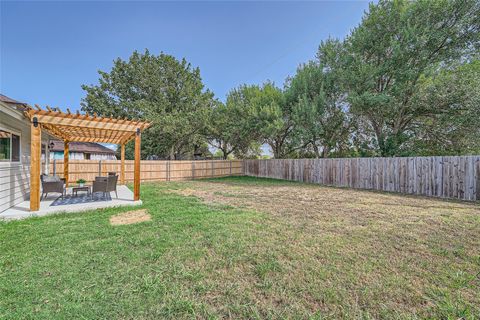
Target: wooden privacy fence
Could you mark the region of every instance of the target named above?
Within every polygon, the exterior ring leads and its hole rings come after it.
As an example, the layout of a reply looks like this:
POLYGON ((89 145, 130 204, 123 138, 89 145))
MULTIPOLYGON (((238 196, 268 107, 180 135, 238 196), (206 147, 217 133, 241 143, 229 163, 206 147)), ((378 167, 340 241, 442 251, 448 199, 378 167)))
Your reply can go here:
MULTIPOLYGON (((218 177, 243 174, 243 160, 198 160, 192 161, 142 160, 140 165, 141 167, 141 181, 166 181, 187 180, 201 178, 218 177)), ((100 175, 104 176, 109 172, 115 172, 120 175, 121 160, 102 160, 98 161, 92 160, 69 160, 69 182, 74 183, 79 179, 82 178, 89 182, 93 181, 95 177, 100 175)), ((62 177, 63 175, 63 160, 51 160, 49 170, 50 174, 55 173, 62 177)), ((134 165, 134 160, 125 160, 125 180, 129 182, 133 181, 134 165)))
POLYGON ((298 159, 246 160, 244 164, 244 174, 250 176, 275 178, 342 187, 379 190, 446 198, 453 198, 465 200, 480 200, 480 156, 447 156, 443 157, 367 158, 323 159, 298 159))
MULTIPOLYGON (((369 158, 316 159, 231 160, 161 161, 141 160, 141 181, 173 181, 236 175, 244 175, 291 180, 326 185, 364 189, 369 189, 446 198, 453 198, 467 200, 480 200, 480 156, 448 156, 442 157, 369 158)), ((105 175, 109 172, 115 172, 120 173, 120 160, 74 160, 69 162, 69 182, 73 183, 82 178, 90 182, 98 175, 105 175)), ((127 182, 133 181, 134 160, 126 160, 125 165, 125 178, 127 182)), ((50 175, 54 172, 63 177, 63 160, 52 161, 50 163, 50 175)))

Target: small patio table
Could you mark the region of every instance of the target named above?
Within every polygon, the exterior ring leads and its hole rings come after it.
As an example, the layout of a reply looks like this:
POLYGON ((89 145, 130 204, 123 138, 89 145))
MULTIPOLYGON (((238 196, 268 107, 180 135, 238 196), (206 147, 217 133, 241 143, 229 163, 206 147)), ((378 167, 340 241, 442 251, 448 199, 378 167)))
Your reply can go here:
POLYGON ((91 186, 85 185, 87 186, 80 186, 72 187, 72 196, 76 197, 77 195, 78 197, 78 191, 86 191, 89 196, 91 192, 91 186))

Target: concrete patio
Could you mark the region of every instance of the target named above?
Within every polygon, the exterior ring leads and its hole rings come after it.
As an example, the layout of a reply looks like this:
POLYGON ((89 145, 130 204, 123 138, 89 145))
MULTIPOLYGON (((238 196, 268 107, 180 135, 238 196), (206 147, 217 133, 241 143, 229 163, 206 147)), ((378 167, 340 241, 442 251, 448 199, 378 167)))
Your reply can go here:
MULTIPOLYGON (((59 194, 51 194, 40 202, 40 209, 37 211, 30 211, 30 202, 28 199, 19 204, 0 213, 0 219, 9 220, 22 219, 30 217, 37 217, 64 212, 68 213, 85 211, 103 208, 126 206, 134 206, 143 204, 141 200, 135 201, 133 192, 124 185, 117 186, 118 200, 114 192, 110 193, 110 199, 102 201, 89 202, 85 203, 70 203, 67 205, 55 205, 54 202, 59 198, 59 194)), ((71 189, 67 191, 67 195, 71 195, 71 189)))

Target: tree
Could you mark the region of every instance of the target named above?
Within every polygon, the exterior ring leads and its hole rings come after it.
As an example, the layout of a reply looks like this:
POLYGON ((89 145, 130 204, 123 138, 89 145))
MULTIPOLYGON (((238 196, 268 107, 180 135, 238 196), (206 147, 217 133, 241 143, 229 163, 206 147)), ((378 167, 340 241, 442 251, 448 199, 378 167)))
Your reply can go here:
POLYGON ((251 137, 248 131, 245 131, 243 127, 245 124, 241 119, 237 119, 242 122, 236 122, 236 117, 240 111, 230 104, 229 107, 218 100, 212 112, 212 116, 206 129, 206 133, 209 143, 220 151, 223 159, 226 159, 242 144, 251 142, 251 137))
POLYGON ((262 156, 262 151, 263 153, 262 147, 262 143, 255 141, 254 141, 246 148, 239 148, 234 151, 234 154, 235 158, 240 159, 260 159, 262 156))
POLYGON ((299 148, 293 135, 295 132, 295 124, 292 115, 292 106, 286 102, 285 95, 283 91, 275 86, 273 83, 267 82, 260 90, 258 99, 257 100, 257 108, 263 112, 269 120, 265 125, 260 128, 261 130, 264 142, 270 146, 274 158, 284 158, 291 155, 291 153, 299 148))
POLYGON ((238 157, 251 157, 259 151, 257 143, 261 141, 265 133, 270 126, 276 125, 276 121, 279 117, 279 110, 274 98, 271 98, 276 89, 271 84, 267 84, 262 87, 254 85, 250 86, 244 85, 230 91, 227 97, 226 103, 217 102, 214 108, 207 131, 207 135, 211 145, 222 151, 224 159, 227 159, 229 155, 233 153, 238 157))
POLYGON ((303 149, 308 147, 313 149, 315 157, 328 157, 332 151, 340 155, 347 147, 349 132, 349 125, 346 113, 345 95, 339 80, 337 62, 341 45, 337 40, 328 40, 320 45, 316 61, 312 61, 300 67, 294 77, 289 80, 287 92, 287 102, 292 105, 292 112, 296 127, 297 134, 303 149))
MULTIPOLYGON (((108 72, 99 71, 100 76, 98 85, 83 85, 86 95, 82 102, 82 110, 89 113, 101 115, 144 119, 152 122, 152 126, 144 132, 142 139, 142 159, 151 154, 165 158, 176 159, 187 153, 193 153, 194 145, 202 145, 205 141, 203 133, 212 109, 213 101, 213 94, 204 88, 198 68, 194 68, 184 59, 178 61, 175 57, 162 53, 157 56, 151 54, 146 49, 143 54, 135 51, 127 62, 119 58, 114 61, 114 67, 108 72)), ((127 145, 127 154, 131 153, 132 145, 127 145)))
POLYGON ((360 126, 366 130, 360 134, 374 135, 374 142, 379 155, 385 156, 400 155, 408 153, 409 142, 415 138, 419 119, 444 112, 439 107, 422 103, 417 103, 421 88, 421 79, 430 77, 440 69, 444 69, 453 63, 469 61, 479 47, 480 23, 480 3, 475 0, 458 0, 416 1, 399 0, 395 1, 380 1, 377 5, 371 4, 370 9, 360 24, 345 41, 343 82, 347 87, 351 113, 364 123, 360 126))
POLYGON ((415 103, 426 109, 433 106, 434 111, 431 115, 419 119, 416 123, 416 137, 408 148, 416 155, 445 155, 476 154, 480 153, 480 60, 475 60, 469 63, 461 64, 453 69, 440 70, 435 76, 428 78, 423 78, 419 80, 420 87, 415 103))

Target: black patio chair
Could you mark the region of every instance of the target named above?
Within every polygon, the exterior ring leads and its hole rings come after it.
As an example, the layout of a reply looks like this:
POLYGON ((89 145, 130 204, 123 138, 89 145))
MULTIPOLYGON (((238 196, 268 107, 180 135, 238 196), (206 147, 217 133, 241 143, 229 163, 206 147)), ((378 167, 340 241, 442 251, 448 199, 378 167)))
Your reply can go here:
POLYGON ((117 187, 118 175, 112 175, 108 174, 110 175, 107 178, 108 181, 107 186, 107 192, 109 192, 114 191, 116 194, 116 198, 118 199, 117 187))
POLYGON ((62 200, 66 193, 65 183, 65 179, 57 176, 48 176, 44 174, 43 173, 40 177, 42 186, 42 194, 40 200, 47 197, 49 192, 50 193, 61 193, 62 200))
POLYGON ((107 177, 96 177, 94 183, 93 181, 92 190, 92 199, 94 194, 94 193, 101 192, 102 192, 104 196, 104 198, 108 192, 109 194, 112 190, 116 193, 116 197, 118 198, 118 194, 116 188, 118 177, 117 175, 110 175, 107 177))

